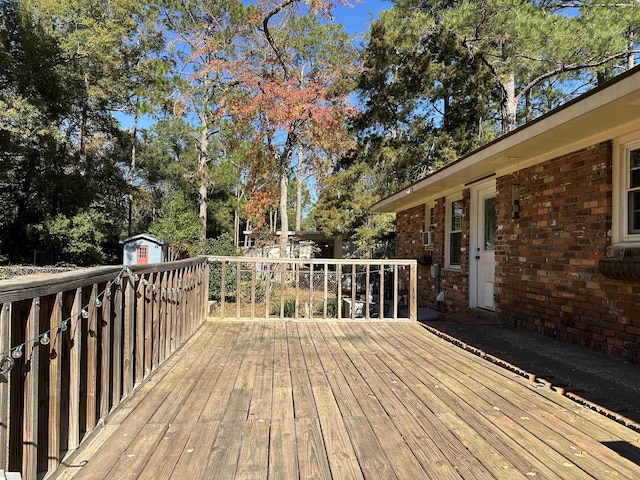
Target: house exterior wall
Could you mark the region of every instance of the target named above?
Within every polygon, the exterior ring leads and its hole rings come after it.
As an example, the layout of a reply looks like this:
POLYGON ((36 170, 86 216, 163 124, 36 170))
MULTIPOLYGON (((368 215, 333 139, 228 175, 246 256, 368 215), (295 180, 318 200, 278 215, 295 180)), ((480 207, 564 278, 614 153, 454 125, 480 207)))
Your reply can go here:
MULTIPOLYGON (((517 172, 496 177, 497 203, 496 276, 495 283, 496 318, 504 323, 531 330, 636 362, 640 361, 640 285, 606 278, 598 273, 598 261, 606 256, 612 225, 612 143, 605 142, 530 167, 517 172), (520 218, 512 219, 514 196, 520 199, 520 218)), ((466 188, 463 192, 464 205, 462 265, 460 271, 442 269, 441 289, 445 294, 445 302, 440 306, 443 311, 464 311, 469 309, 469 225, 470 191, 466 188)), ((422 258, 426 251, 422 246, 420 233, 424 228, 424 205, 397 213, 396 251, 399 258, 422 258)), ((445 198, 435 201, 436 236, 430 254, 435 264, 444 265, 445 217, 445 198)), ((435 307, 435 279, 429 274, 429 266, 419 268, 419 305, 435 307)))
POLYGON ((445 312, 452 312, 464 310, 468 304, 469 289, 468 285, 469 241, 469 212, 470 190, 466 189, 462 192, 463 208, 463 214, 462 227, 463 231, 462 246, 462 263, 459 270, 445 269, 445 260, 446 212, 447 198, 438 198, 434 203, 434 214, 435 232, 433 246, 423 247, 421 232, 425 230, 425 204, 404 211, 398 212, 396 216, 396 257, 402 259, 418 259, 418 306, 423 307, 437 308, 445 312), (435 296, 440 292, 444 292, 444 300, 439 306, 435 296), (439 279, 434 274, 432 267, 437 265, 440 269, 439 279))

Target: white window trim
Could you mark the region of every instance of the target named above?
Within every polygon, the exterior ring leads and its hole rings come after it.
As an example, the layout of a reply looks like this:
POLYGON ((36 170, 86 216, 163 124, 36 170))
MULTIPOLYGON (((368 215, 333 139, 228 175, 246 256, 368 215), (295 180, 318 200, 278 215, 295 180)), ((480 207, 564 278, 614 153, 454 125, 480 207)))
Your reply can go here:
POLYGON ((433 248, 435 242, 433 237, 434 235, 431 236, 431 242, 426 244, 424 240, 426 234, 427 236, 431 225, 435 225, 437 223, 431 217, 431 211, 435 206, 435 202, 425 203, 424 230, 420 233, 422 233, 423 242, 423 246, 433 248))
POLYGON ((612 223, 612 246, 621 248, 630 247, 640 247, 640 233, 632 234, 628 233, 628 187, 630 179, 629 161, 630 151, 640 149, 640 133, 637 133, 635 140, 624 143, 615 143, 613 155, 613 191, 612 206, 613 210, 612 223))
MULTIPOLYGON (((452 226, 452 203, 456 201, 463 202, 463 196, 462 192, 460 194, 446 197, 445 214, 445 269, 450 270, 458 271, 462 270, 462 264, 458 265, 452 265, 450 262, 450 254, 452 226)), ((464 238, 464 230, 460 230, 462 234, 461 243, 464 238)), ((464 247, 461 247, 461 252, 464 252, 464 247)))

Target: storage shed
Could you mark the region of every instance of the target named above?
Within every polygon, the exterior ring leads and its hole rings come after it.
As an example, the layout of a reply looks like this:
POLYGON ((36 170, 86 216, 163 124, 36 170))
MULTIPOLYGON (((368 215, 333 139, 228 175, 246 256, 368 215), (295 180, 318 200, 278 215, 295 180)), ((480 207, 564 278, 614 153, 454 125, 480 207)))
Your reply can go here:
POLYGON ((164 262, 167 259, 168 245, 164 242, 148 234, 141 234, 119 241, 123 246, 123 265, 141 265, 164 262))

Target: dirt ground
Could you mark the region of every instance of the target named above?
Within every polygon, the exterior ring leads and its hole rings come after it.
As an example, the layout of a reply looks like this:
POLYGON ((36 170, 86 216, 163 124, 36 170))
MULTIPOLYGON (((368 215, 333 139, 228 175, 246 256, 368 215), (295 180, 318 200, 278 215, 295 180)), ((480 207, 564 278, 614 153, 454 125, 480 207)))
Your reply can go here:
POLYGON ((609 410, 640 423, 640 365, 623 361, 599 352, 544 336, 534 332, 503 325, 487 323, 477 319, 459 322, 427 321, 423 323, 490 354, 556 385, 573 387, 578 395, 609 410))

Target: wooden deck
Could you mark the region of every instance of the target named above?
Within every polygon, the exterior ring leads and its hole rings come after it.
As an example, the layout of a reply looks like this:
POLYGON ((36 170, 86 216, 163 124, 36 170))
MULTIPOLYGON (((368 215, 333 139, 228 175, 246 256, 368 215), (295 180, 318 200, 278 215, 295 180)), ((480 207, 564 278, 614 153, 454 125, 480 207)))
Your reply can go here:
POLYGON ((304 479, 460 479, 519 479, 640 478, 640 435, 613 421, 447 343, 415 323, 330 323, 236 322, 208 322, 109 418, 106 425, 82 448, 59 478, 92 479, 304 479))

